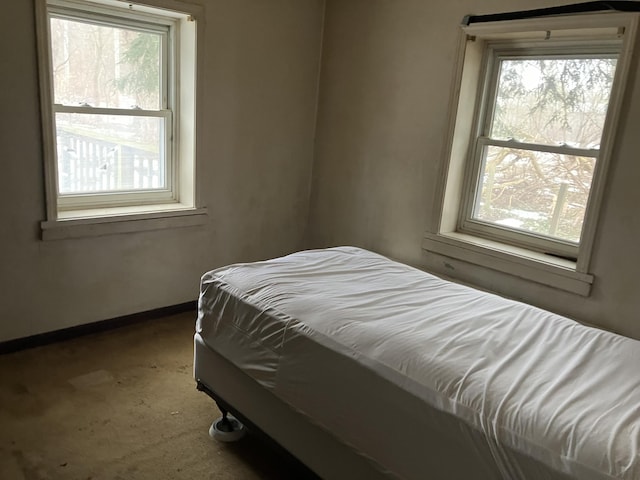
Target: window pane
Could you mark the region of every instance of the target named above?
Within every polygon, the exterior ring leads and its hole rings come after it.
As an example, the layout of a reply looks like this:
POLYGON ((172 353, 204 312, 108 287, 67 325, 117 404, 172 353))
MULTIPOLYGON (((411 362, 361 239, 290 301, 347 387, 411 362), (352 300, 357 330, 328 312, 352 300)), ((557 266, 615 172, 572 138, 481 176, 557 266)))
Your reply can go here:
POLYGON ((485 150, 486 155, 481 172, 479 193, 473 215, 475 219, 507 227, 574 242, 579 242, 587 202, 595 164, 594 158, 489 146, 485 150))
POLYGON ((53 78, 55 104, 78 105, 87 104, 94 107, 113 108, 138 108, 154 110, 161 109, 160 95, 161 36, 155 33, 141 32, 119 27, 96 25, 68 19, 53 17, 50 22, 53 78))
POLYGON ((566 58, 512 59, 500 61, 495 109, 489 134, 491 138, 504 140, 513 139, 521 142, 554 145, 564 144, 578 148, 599 148, 616 65, 616 57, 604 58, 566 58))
POLYGON ((164 156, 164 119, 155 117, 144 117, 56 113, 56 124, 59 191, 60 195, 81 193, 133 191, 166 188, 164 156))

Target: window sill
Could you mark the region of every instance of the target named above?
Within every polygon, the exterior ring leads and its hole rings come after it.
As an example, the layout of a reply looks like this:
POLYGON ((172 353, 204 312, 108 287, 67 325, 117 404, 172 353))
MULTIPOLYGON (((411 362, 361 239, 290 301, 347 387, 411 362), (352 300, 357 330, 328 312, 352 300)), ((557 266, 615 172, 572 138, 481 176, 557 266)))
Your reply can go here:
POLYGON ((424 250, 484 267, 521 278, 583 296, 589 296, 592 284, 594 279, 593 275, 577 272, 575 262, 477 237, 471 235, 454 232, 437 234, 425 233, 422 246, 424 250))
POLYGON ((41 222, 42 240, 56 240, 148 231, 171 228, 178 228, 202 225, 207 222, 207 210, 203 208, 193 208, 178 204, 109 208, 67 211, 60 212, 57 220, 41 222))

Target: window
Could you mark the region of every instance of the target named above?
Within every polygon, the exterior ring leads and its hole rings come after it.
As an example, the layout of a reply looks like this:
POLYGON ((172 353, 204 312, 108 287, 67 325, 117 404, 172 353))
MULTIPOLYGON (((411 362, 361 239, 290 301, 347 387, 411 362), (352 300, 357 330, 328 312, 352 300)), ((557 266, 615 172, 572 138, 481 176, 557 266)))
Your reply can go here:
POLYGON ((101 202, 113 203, 113 193, 123 197, 120 201, 138 203, 145 200, 130 196, 144 193, 149 201, 156 201, 171 193, 171 148, 172 88, 174 82, 168 81, 168 46, 169 26, 135 22, 132 27, 120 20, 50 8, 50 25, 57 165, 59 207, 74 206, 84 202, 94 205, 101 202))
POLYGON ((632 41, 636 28, 636 15, 604 14, 500 22, 464 27, 454 113, 451 124, 451 137, 439 200, 441 208, 433 229, 424 236, 426 249, 586 295, 593 279, 588 273, 588 264, 627 72, 632 41))
POLYGON ((191 15, 170 10, 113 1, 39 0, 39 39, 43 120, 47 182, 48 221, 43 224, 43 230, 62 220, 114 216, 121 218, 125 214, 195 209, 195 133, 193 129, 195 110, 195 21, 191 15))
POLYGON ((474 142, 472 165, 467 172, 470 184, 460 225, 461 230, 508 241, 553 254, 576 258, 589 195, 597 160, 619 52, 619 44, 602 49, 572 48, 558 49, 561 53, 540 49, 522 49, 500 50, 498 46, 490 46, 487 53, 488 73, 485 79, 486 91, 477 122, 482 128, 474 142))

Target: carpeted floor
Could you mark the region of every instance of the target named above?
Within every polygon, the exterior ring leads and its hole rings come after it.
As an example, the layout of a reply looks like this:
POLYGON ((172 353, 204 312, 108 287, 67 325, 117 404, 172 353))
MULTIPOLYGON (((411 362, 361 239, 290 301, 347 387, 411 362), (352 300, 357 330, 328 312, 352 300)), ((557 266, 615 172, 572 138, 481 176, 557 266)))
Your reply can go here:
POLYGON ((260 479, 306 479, 314 477, 296 463, 280 456, 265 443, 250 435, 235 444, 215 443, 208 435, 209 424, 220 415, 212 399, 195 389, 192 371, 194 312, 188 312, 67 341, 0 356, 0 480, 68 479, 72 480, 203 479, 245 480, 260 479))

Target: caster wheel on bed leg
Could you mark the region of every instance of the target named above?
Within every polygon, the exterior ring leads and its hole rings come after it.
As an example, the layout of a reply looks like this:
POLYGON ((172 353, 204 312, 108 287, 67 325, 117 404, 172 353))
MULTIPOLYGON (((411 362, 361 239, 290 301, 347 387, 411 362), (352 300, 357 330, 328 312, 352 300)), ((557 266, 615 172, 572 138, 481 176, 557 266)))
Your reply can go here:
POLYGON ((209 429, 209 436, 215 440, 223 442, 234 442, 240 440, 246 433, 244 425, 232 416, 225 413, 223 416, 215 420, 211 425, 209 429))

